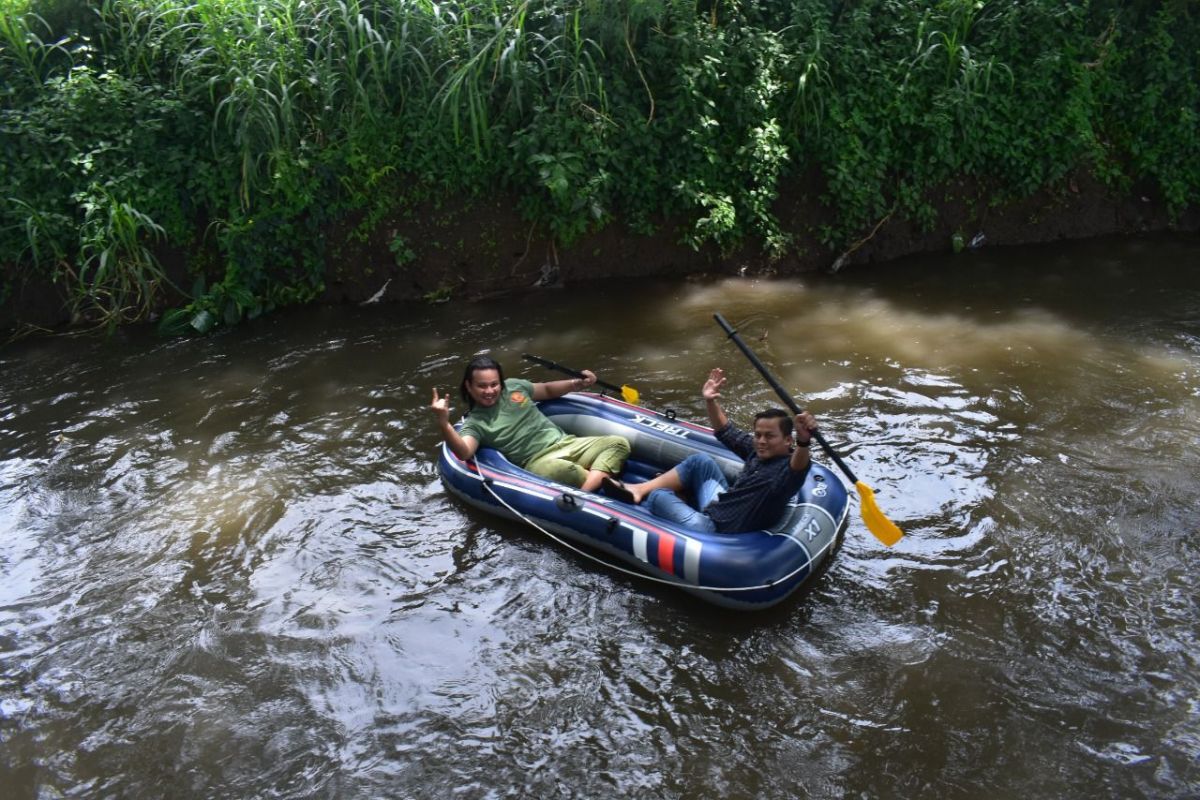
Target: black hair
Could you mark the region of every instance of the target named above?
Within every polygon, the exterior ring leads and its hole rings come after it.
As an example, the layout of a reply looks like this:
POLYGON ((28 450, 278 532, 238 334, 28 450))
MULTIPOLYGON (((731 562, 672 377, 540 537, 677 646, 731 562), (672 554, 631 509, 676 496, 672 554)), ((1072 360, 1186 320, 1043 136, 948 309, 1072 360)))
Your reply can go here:
POLYGON ((501 386, 503 387, 505 379, 502 367, 496 360, 486 355, 476 355, 467 364, 460 386, 460 392, 463 399, 467 404, 469 409, 473 409, 476 405, 474 400, 467 388, 468 384, 472 379, 475 372, 482 370, 497 370, 501 386))
POLYGON ((779 425, 784 436, 790 436, 794 428, 794 424, 790 415, 782 409, 778 408, 769 408, 759 413, 754 416, 755 423, 761 419, 780 419, 779 425))

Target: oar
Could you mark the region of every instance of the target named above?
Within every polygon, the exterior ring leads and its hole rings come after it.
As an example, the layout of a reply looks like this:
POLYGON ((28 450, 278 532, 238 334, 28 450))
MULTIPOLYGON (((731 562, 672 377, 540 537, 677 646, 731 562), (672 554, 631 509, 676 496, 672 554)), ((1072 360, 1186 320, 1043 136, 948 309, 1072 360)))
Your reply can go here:
MULTIPOLYGON (((886 545, 891 546, 898 542, 903 535, 902 531, 884 515, 877 505, 871 487, 856 478, 852 471, 826 441, 819 431, 814 431, 813 435, 823 450, 836 464, 855 486, 860 496, 860 509, 864 522, 873 535, 886 545)), ((714 313, 714 318, 717 322, 771 386, 782 400, 787 404, 794 414, 802 414, 802 409, 746 344, 720 313, 714 313)))
MULTIPOLYGON (((576 378, 584 378, 583 372, 540 357, 526 353, 522 355, 524 359, 576 378)), ((607 390, 620 393, 623 400, 632 404, 637 404, 640 396, 637 390, 630 386, 626 385, 617 386, 603 381, 597 380, 595 384, 607 390)))

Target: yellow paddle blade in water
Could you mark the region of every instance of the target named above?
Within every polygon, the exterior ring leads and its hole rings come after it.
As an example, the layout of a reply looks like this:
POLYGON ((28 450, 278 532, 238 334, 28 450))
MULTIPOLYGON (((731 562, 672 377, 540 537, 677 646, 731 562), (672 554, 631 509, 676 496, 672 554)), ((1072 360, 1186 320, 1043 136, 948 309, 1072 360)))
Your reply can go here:
POLYGON ((858 481, 855 485, 860 497, 860 508, 863 520, 873 535, 888 547, 897 543, 903 536, 902 531, 883 514, 876 504, 873 490, 862 481, 858 481))
POLYGON ((621 385, 621 393, 623 400, 631 404, 637 404, 640 398, 640 396, 637 390, 627 385, 621 385))

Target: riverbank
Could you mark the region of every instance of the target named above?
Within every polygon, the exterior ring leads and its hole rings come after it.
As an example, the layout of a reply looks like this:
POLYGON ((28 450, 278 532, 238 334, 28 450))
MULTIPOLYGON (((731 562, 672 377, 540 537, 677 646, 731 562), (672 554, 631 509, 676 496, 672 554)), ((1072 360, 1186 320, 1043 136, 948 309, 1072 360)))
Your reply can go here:
POLYGON ((1151 186, 1121 197, 1090 176, 1082 174, 1066 179, 1063 189, 1045 190, 1005 206, 989 208, 986 190, 962 183, 944 189, 936 223, 929 231, 907 218, 887 215, 858 241, 836 250, 823 245, 813 232, 830 212, 808 198, 820 196, 820 184, 789 187, 773 209, 793 244, 779 256, 768 256, 752 246, 727 255, 714 246, 696 249, 682 242, 678 227, 666 223, 654 235, 642 235, 614 224, 565 247, 517 215, 511 197, 446 205, 387 220, 369 243, 344 242, 327 279, 321 303, 433 302, 449 298, 470 300, 616 277, 684 277, 698 274, 780 276, 863 268, 884 268, 892 260, 920 254, 1171 231, 1190 233, 1200 231, 1200 208, 1174 216, 1151 186), (398 235, 422 250, 406 265, 395 265, 387 243, 398 235))
MULTIPOLYGON (((750 247, 729 255, 713 247, 696 249, 680 241, 678 230, 667 223, 654 235, 639 234, 614 224, 565 246, 521 217, 512 198, 434 203, 382 220, 366 242, 332 230, 329 235, 331 258, 321 294, 313 302, 327 305, 467 301, 581 284, 606 278, 717 275, 782 276, 845 269, 886 269, 888 261, 918 254, 1086 239, 1101 236, 1200 231, 1200 211, 1193 209, 1173 217, 1151 186, 1119 197, 1095 179, 1083 174, 1069 179, 1062 190, 1046 191, 1003 207, 988 208, 984 191, 962 184, 945 190, 936 227, 925 231, 907 219, 886 218, 861 241, 839 251, 823 246, 811 233, 823 209, 805 198, 820 194, 815 186, 806 191, 793 190, 774 207, 785 229, 794 230, 794 246, 773 259, 750 247), (400 265, 390 244, 398 238, 411 243, 412 256, 400 265)), ((54 329, 71 323, 63 292, 46 279, 15 279, 10 299, 0 306, 0 330, 54 329)), ((162 259, 180 281, 187 279, 182 255, 163 250, 162 259)))

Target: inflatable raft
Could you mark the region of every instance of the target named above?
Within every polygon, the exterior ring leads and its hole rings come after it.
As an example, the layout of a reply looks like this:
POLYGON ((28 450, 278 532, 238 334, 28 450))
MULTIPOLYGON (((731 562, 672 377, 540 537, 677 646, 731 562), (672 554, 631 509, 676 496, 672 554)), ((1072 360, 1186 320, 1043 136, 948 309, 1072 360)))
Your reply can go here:
MULTIPOLYGON (((490 448, 480 448, 472 462, 463 462, 444 444, 440 447, 439 470, 446 489, 467 503, 500 516, 525 521, 613 567, 671 585, 717 605, 737 609, 762 609, 783 601, 814 575, 840 544, 848 520, 849 496, 839 478, 815 461, 781 520, 771 529, 737 533, 712 533, 690 530, 653 515, 637 506, 554 482, 521 469, 490 448)), ((709 429, 609 397, 576 392, 538 405, 564 431, 580 436, 618 434, 628 438, 632 452, 622 477, 626 482, 643 481, 665 471, 697 451, 713 456, 732 480, 740 472, 743 462, 719 443, 709 429)))

